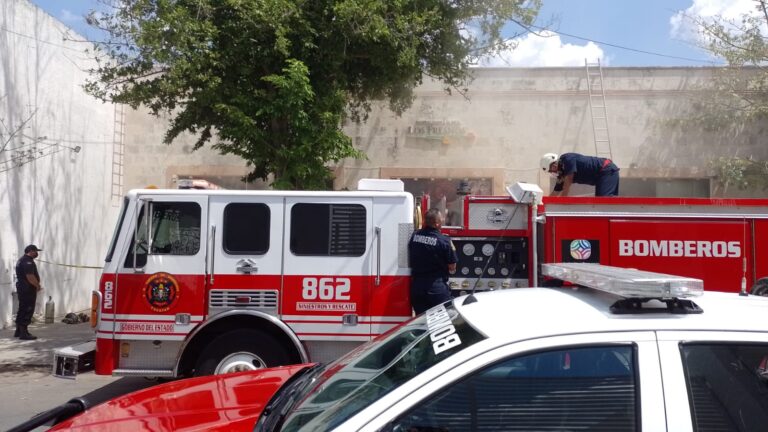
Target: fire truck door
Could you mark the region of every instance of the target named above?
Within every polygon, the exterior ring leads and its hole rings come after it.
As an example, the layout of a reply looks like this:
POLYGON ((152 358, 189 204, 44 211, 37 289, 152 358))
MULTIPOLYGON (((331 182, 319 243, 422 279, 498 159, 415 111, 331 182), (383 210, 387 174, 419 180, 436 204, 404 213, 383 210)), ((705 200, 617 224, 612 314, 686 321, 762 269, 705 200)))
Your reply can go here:
POLYGON ((126 218, 131 218, 129 237, 130 245, 118 271, 115 298, 114 331, 115 339, 180 340, 203 318, 204 309, 206 240, 202 226, 207 226, 207 196, 177 195, 149 195, 139 196, 137 204, 126 218))
POLYGON ((364 341, 370 339, 371 321, 369 310, 370 292, 372 280, 371 267, 372 251, 375 246, 374 228, 372 224, 372 199, 354 197, 330 200, 322 197, 291 197, 286 200, 286 209, 284 241, 284 273, 281 312, 283 320, 291 326, 299 337, 304 340, 345 342, 364 341))
POLYGON ((278 302, 282 279, 281 274, 282 268, 283 196, 211 196, 210 201, 210 225, 209 230, 212 243, 212 253, 209 265, 212 270, 209 277, 208 314, 213 315, 232 309, 258 310, 274 315, 278 315, 278 302))

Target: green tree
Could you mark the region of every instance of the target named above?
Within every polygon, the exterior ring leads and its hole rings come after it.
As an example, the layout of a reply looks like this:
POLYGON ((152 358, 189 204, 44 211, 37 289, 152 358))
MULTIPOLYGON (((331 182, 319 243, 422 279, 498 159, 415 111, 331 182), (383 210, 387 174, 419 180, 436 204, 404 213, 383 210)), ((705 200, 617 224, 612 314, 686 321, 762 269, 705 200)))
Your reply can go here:
MULTIPOLYGON (((765 0, 754 0, 756 13, 748 13, 735 20, 719 16, 712 19, 692 18, 698 29, 705 48, 715 57, 723 59, 727 64, 715 72, 713 83, 704 97, 695 104, 696 113, 694 119, 696 124, 708 130, 716 130, 736 136, 745 129, 765 122, 768 117, 768 71, 764 68, 768 61, 768 40, 765 35, 768 24, 768 7, 765 0)), ((719 157, 710 163, 720 184, 735 186, 741 189, 768 188, 768 162, 747 157, 719 157)))
POLYGON ((249 180, 274 175, 276 188, 323 188, 329 177, 327 163, 349 157, 364 158, 340 129, 347 115, 354 121, 365 119, 372 101, 386 100, 394 112, 400 114, 412 104, 413 90, 425 76, 440 80, 448 91, 461 91, 470 78, 470 67, 482 56, 513 46, 512 39, 501 36, 503 27, 514 20, 525 28, 534 21, 542 0, 119 0, 109 12, 89 15, 89 22, 109 36, 96 44, 103 60, 85 89, 98 97, 136 107, 144 105, 154 114, 169 113, 171 122, 163 140, 169 144, 184 131, 197 136, 195 149, 209 143, 222 153, 240 155, 250 167, 249 180))

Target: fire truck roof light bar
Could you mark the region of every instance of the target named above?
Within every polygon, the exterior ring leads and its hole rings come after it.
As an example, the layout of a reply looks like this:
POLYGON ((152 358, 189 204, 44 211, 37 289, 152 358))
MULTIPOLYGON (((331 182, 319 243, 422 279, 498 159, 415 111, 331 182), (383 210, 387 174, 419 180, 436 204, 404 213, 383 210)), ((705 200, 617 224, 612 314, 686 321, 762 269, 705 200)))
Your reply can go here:
POLYGON ((586 263, 554 263, 552 264, 543 264, 542 274, 560 280, 614 294, 627 298, 649 298, 670 299, 696 297, 703 293, 703 280, 645 271, 586 263))

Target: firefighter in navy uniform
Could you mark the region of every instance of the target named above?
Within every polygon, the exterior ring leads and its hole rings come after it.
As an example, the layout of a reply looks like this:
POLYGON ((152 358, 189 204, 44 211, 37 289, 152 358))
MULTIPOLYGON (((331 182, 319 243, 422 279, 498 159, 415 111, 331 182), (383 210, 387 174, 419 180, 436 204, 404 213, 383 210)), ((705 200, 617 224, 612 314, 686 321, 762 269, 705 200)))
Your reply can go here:
POLYGON ((412 307, 417 315, 452 298, 447 282, 449 277, 449 273, 455 272, 457 258, 454 246, 448 237, 439 232, 443 222, 443 217, 439 209, 430 209, 425 216, 425 228, 415 231, 409 242, 409 262, 412 273, 410 292, 412 307))
POLYGON ((585 184, 595 186, 595 196, 617 196, 619 192, 619 168, 609 159, 583 155, 576 153, 565 153, 559 156, 553 153, 547 153, 541 157, 540 165, 543 170, 558 178, 551 196, 568 196, 572 183, 585 184))
POLYGON ((42 251, 35 245, 29 245, 24 250, 25 254, 18 260, 15 267, 16 279, 16 286, 19 304, 16 320, 16 330, 13 336, 23 340, 34 340, 38 338, 29 333, 28 328, 34 312, 36 302, 37 292, 41 290, 40 279, 34 260, 38 255, 38 251, 42 251))

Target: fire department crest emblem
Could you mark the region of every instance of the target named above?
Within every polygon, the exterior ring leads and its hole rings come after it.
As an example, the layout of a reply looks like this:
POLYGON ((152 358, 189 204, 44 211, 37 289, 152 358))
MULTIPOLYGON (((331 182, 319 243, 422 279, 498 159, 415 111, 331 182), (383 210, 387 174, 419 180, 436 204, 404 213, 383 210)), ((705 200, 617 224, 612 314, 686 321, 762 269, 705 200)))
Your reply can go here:
POLYGON ((177 299, 179 294, 179 285, 175 278, 170 274, 161 272, 154 274, 147 279, 144 289, 144 297, 149 304, 151 309, 156 312, 164 312, 170 309, 173 304, 177 299))

